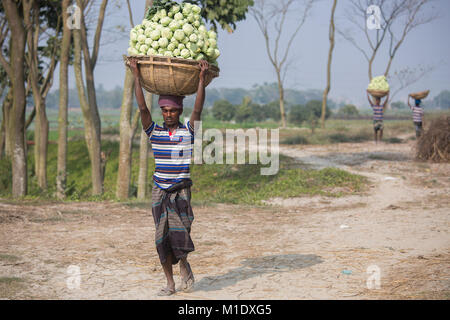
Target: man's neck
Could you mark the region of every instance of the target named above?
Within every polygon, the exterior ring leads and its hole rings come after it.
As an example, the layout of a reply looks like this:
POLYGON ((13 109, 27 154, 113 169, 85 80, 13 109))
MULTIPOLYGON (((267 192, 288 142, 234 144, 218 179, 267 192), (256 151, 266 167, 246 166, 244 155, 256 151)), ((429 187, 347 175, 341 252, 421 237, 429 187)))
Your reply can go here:
POLYGON ((179 128, 179 123, 175 123, 177 124, 169 125, 166 124, 167 129, 171 131, 172 132, 179 128))

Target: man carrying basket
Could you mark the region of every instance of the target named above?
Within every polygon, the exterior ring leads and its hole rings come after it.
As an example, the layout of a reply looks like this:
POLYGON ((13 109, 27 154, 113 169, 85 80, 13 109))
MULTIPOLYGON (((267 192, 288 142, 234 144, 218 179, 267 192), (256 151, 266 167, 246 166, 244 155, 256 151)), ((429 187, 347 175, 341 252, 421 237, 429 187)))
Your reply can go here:
POLYGON ((194 245, 190 236, 191 226, 194 217, 190 202, 191 198, 191 191, 190 166, 194 134, 194 125, 196 121, 200 121, 205 98, 205 75, 209 68, 208 62, 204 60, 199 61, 200 71, 198 89, 194 109, 189 120, 184 125, 178 120, 183 111, 183 97, 177 96, 159 96, 159 103, 164 121, 163 126, 157 125, 152 119, 151 114, 146 105, 140 81, 140 72, 137 66, 137 60, 132 58, 129 63, 135 79, 135 93, 140 112, 142 125, 151 142, 155 160, 155 172, 153 176, 154 184, 152 191, 152 213, 156 227, 155 242, 160 261, 167 279, 167 286, 157 293, 161 296, 167 296, 176 293, 172 266, 180 262, 180 270, 182 281, 179 291, 189 292, 192 288, 194 283, 193 272, 187 260, 188 253, 194 251, 194 245))
POLYGON ((384 111, 387 105, 389 98, 389 94, 388 92, 384 103, 382 105, 381 102, 381 97, 376 96, 375 98, 375 102, 372 101, 368 93, 367 95, 368 101, 372 108, 374 113, 373 121, 374 127, 374 135, 375 143, 377 143, 382 140, 383 134, 384 125, 383 124, 383 119, 384 111), (379 131, 379 136, 378 134, 379 131))
POLYGON ((408 95, 408 104, 413 113, 413 120, 415 128, 416 134, 416 138, 419 138, 421 136, 423 129, 423 125, 424 111, 422 105, 422 99, 425 99, 428 95, 430 91, 430 90, 414 93, 408 95), (410 98, 414 99, 415 101, 415 106, 412 106, 410 102, 410 98))
POLYGON ((409 98, 412 96, 408 96, 408 104, 413 113, 413 120, 415 128, 416 134, 416 138, 418 138, 421 136, 423 128, 423 117, 424 113, 423 109, 421 105, 421 99, 415 99, 415 104, 416 105, 412 106, 409 98))

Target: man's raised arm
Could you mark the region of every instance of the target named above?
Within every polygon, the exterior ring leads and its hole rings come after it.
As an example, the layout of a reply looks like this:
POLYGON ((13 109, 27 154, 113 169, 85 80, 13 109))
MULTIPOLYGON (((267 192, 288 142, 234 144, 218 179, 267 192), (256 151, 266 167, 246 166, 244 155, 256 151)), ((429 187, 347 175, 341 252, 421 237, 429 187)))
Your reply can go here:
POLYGON ((383 105, 383 109, 385 109, 388 103, 389 99, 389 92, 386 97, 386 99, 383 105))
POLYGON ((369 103, 372 107, 373 104, 372 100, 371 100, 369 95, 366 91, 368 102, 369 100, 369 103))
POLYGON ((194 109, 191 115, 190 121, 190 125, 194 128, 195 121, 200 121, 205 99, 205 75, 209 68, 209 65, 207 61, 203 60, 202 59, 199 63, 200 69, 199 82, 194 109))
POLYGON ((408 107, 409 105, 410 109, 413 109, 410 103, 410 101, 411 95, 408 95, 408 107))
POLYGON ((137 65, 137 59, 130 59, 130 63, 129 63, 131 71, 133 72, 135 88, 135 92, 136 98, 140 112, 141 119, 142 125, 144 130, 148 129, 152 123, 152 119, 151 114, 147 107, 144 96, 142 88, 140 82, 140 73, 139 69, 137 65))

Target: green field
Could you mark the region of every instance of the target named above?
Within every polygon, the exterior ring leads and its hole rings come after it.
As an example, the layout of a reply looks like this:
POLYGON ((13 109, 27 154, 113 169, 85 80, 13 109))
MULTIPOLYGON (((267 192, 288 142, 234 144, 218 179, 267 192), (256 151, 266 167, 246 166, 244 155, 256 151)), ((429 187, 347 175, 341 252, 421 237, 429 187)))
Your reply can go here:
MULTIPOLYGON (((193 201, 200 203, 221 203, 260 204, 262 200, 272 197, 289 197, 318 194, 330 196, 341 196, 344 189, 348 192, 359 192, 364 190, 365 178, 337 169, 311 170, 304 170, 295 165, 292 159, 280 155, 280 169, 277 175, 267 176, 260 175, 261 165, 240 165, 216 164, 192 165, 193 193, 193 201)), ((98 198, 90 196, 91 187, 90 178, 90 163, 84 140, 79 139, 69 142, 67 196, 68 201, 86 200, 90 201, 101 200, 115 200, 115 188, 117 179, 119 142, 103 141, 102 149, 112 151, 106 167, 106 174, 104 184, 104 194, 98 198)), ((28 164, 29 178, 29 191, 27 199, 53 200, 54 196, 56 174, 57 144, 50 144, 48 158, 48 174, 49 188, 47 192, 40 192, 34 174, 34 165, 33 146, 29 150, 28 164)), ((0 196, 4 198, 10 198, 11 184, 11 165, 8 160, 2 159, 0 163, 0 196)), ((130 193, 131 200, 136 199, 139 151, 136 147, 133 152, 132 173, 130 193)), ((152 175, 154 168, 154 159, 149 157, 149 187, 152 182, 152 175)))
MULTIPOLYGON (((272 197, 289 197, 318 194, 330 196, 339 196, 344 193, 364 191, 365 179, 338 169, 306 170, 301 168, 289 158, 280 155, 280 169, 277 175, 263 177, 259 172, 263 165, 222 165, 218 164, 206 165, 192 165, 193 191, 193 200, 200 203, 211 202, 222 203, 260 204, 262 200, 272 197)), ((105 139, 102 144, 102 151, 112 151, 106 167, 106 174, 104 184, 104 194, 98 198, 90 196, 91 189, 90 178, 90 163, 84 139, 83 123, 81 112, 70 112, 69 127, 67 201, 86 200, 115 200, 115 189, 117 177, 119 144, 109 137, 117 138, 119 133, 118 124, 120 110, 103 110, 101 114, 103 135, 105 139)), ((291 125, 287 128, 280 130, 280 143, 285 144, 329 144, 345 142, 361 142, 373 140, 372 120, 341 120, 331 119, 326 122, 326 129, 316 128, 314 135, 306 124, 300 127, 291 125)), ((53 110, 49 112, 50 128, 48 162, 48 176, 49 188, 45 193, 38 189, 34 172, 34 159, 33 146, 29 147, 28 159, 29 185, 28 199, 54 199, 56 171, 57 143, 57 111, 53 110)), ((385 125, 385 142, 398 143, 414 138, 414 128, 411 120, 386 120, 385 125)), ((279 124, 272 122, 237 124, 221 122, 206 116, 203 122, 203 128, 233 129, 240 128, 278 128, 279 124)), ((0 197, 10 198, 11 180, 11 164, 4 158, 0 163, 0 197)), ((136 201, 139 147, 139 137, 137 133, 134 143, 130 195, 131 201, 136 201)), ((154 161, 150 154, 148 182, 151 186, 154 161)), ((161 116, 154 112, 154 120, 161 123, 161 116)), ((28 140, 33 139, 33 132, 31 127, 28 132, 28 140)))

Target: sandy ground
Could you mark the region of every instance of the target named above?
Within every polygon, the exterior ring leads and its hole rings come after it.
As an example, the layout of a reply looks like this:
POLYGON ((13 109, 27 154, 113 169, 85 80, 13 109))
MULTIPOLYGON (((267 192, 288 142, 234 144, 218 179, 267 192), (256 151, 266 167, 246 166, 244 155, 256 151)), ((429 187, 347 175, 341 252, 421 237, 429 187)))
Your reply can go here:
MULTIPOLYGON (((432 164, 412 161, 412 141, 402 144, 378 144, 368 143, 297 147, 281 146, 281 153, 296 158, 303 167, 338 167, 369 177, 368 193, 339 198, 305 197, 286 199, 269 199, 266 206, 255 207, 226 205, 194 206, 195 219, 191 233, 197 250, 189 256, 196 279, 193 293, 177 293, 169 299, 450 299, 450 198, 450 164, 432 164)), ((94 203, 55 203, 18 205, 1 201, 0 206, 0 298, 7 299, 160 299, 155 294, 166 282, 154 247, 154 227, 150 204, 132 205, 108 202, 94 203), (76 275, 70 267, 80 268, 79 289, 76 275)), ((175 280, 179 284, 179 271, 177 267, 175 280)))

